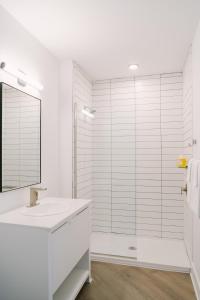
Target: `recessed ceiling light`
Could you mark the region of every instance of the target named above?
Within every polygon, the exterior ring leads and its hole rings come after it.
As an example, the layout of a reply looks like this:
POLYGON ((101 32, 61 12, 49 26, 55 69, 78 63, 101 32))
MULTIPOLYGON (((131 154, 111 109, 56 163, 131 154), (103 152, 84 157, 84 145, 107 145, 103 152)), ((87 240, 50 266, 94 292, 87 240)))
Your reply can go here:
POLYGON ((129 69, 133 71, 137 70, 139 67, 137 64, 131 64, 130 66, 129 64, 129 69))

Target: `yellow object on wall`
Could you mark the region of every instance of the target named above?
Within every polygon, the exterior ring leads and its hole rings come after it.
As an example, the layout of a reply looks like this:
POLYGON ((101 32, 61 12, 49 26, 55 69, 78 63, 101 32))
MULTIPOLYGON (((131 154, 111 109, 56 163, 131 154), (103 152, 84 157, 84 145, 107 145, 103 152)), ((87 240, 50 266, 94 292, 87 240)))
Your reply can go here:
POLYGON ((183 156, 179 156, 178 158, 177 165, 178 168, 187 168, 187 162, 188 164, 187 158, 183 156))

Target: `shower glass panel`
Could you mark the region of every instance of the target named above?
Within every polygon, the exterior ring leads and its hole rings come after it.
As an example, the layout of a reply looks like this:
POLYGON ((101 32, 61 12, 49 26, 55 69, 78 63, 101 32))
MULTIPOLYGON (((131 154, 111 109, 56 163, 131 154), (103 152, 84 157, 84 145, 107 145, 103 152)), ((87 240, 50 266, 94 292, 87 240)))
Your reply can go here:
POLYGON ((92 107, 92 86, 89 80, 87 80, 83 73, 82 73, 77 65, 74 65, 73 76, 73 111, 74 115, 73 122, 73 198, 79 198, 92 199, 92 125, 93 119, 89 116, 85 114, 83 110, 86 110, 92 107))

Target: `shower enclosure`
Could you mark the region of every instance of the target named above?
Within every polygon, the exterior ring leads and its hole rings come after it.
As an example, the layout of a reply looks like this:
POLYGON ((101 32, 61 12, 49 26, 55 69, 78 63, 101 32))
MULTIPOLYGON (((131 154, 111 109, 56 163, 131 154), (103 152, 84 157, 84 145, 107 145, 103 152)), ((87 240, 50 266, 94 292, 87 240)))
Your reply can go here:
POLYGON ((92 83, 88 80, 75 68, 74 93, 74 102, 77 108, 76 131, 76 155, 74 159, 76 167, 77 197, 89 197, 93 198, 92 221, 93 234, 92 241, 92 251, 98 254, 137 257, 136 249, 138 245, 138 238, 143 237, 164 240, 169 239, 182 240, 184 227, 184 199, 179 191, 184 181, 184 170, 176 168, 177 157, 183 153, 183 122, 182 73, 161 74, 149 76, 96 81, 92 83), (91 118, 83 114, 82 109, 86 105, 91 109, 95 109, 95 118, 91 118))

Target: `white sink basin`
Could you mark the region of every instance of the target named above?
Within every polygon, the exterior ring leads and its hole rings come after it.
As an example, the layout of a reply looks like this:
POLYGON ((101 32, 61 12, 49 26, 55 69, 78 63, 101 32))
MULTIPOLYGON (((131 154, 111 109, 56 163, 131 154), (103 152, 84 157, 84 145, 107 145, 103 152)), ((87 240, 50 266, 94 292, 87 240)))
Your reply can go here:
POLYGON ((22 208, 21 213, 22 214, 28 216, 33 216, 37 217, 48 216, 59 214, 61 214, 69 210, 71 206, 69 203, 65 203, 64 201, 52 202, 44 201, 40 201, 39 204, 33 207, 26 207, 22 208))

